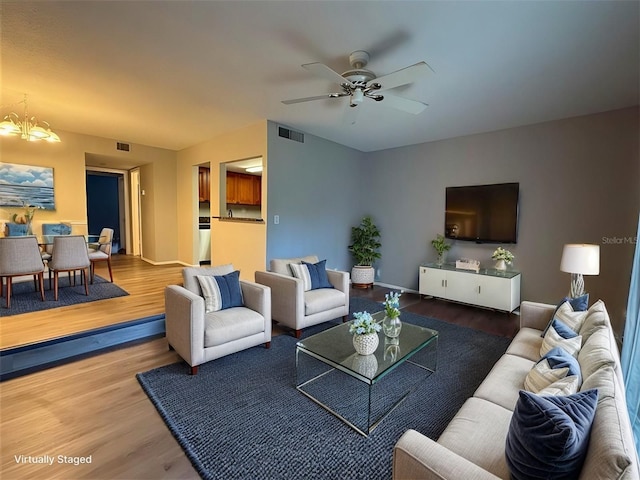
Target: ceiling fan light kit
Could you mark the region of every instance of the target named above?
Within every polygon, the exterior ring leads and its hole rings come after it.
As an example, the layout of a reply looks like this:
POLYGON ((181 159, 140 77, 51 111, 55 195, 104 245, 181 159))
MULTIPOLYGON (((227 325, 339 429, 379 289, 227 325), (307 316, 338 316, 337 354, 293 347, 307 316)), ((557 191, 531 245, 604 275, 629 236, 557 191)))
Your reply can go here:
MULTIPOLYGON (((365 68, 369 61, 369 54, 365 51, 359 50, 352 52, 349 56, 349 61, 352 68, 340 74, 323 64, 319 63, 305 64, 301 66, 314 75, 331 81, 341 87, 342 91, 324 95, 281 101, 286 105, 330 98, 350 97, 349 107, 358 107, 367 97, 379 103, 386 98, 378 92, 388 90, 411 83, 430 72, 430 68, 424 61, 378 78, 373 72, 365 68)), ((385 105, 408 113, 417 114, 423 111, 427 107, 425 103, 397 96, 387 95, 388 100, 385 105)), ((348 123, 354 124, 356 120, 352 118, 348 123)))

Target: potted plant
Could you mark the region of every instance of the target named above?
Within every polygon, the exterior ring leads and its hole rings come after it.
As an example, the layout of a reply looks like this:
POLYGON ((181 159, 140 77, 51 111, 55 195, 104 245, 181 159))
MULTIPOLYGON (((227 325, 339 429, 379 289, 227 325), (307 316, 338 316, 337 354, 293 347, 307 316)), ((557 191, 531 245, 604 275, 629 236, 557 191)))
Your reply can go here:
POLYGON ((373 319, 370 313, 365 311, 353 313, 354 319, 349 327, 349 333, 353 333, 353 345, 359 355, 368 355, 373 353, 379 345, 379 339, 377 333, 381 330, 382 326, 373 319))
POLYGON ((451 249, 451 245, 445 242, 444 235, 438 234, 435 239, 431 240, 431 244, 437 252, 437 264, 441 266, 444 262, 444 256, 446 252, 451 249))
POLYGON ((492 259, 497 261, 496 262, 495 268, 499 270, 506 270, 506 266, 511 264, 515 257, 511 252, 499 246, 492 254, 492 259))
POLYGON ((351 272, 352 286, 360 288, 367 288, 373 285, 375 277, 375 271, 372 266, 374 261, 382 256, 378 251, 382 244, 379 242, 380 232, 370 216, 365 216, 362 220, 359 226, 352 227, 351 234, 351 244, 348 248, 354 258, 356 263, 351 272))

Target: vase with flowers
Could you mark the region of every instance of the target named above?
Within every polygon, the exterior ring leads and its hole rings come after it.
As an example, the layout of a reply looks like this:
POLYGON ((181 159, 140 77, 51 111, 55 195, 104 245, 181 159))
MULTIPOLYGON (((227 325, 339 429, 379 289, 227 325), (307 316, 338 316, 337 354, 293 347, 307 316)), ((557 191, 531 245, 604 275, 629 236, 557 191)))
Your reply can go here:
POLYGON ((29 205, 25 205, 25 209, 23 214, 14 213, 11 217, 11 222, 18 224, 26 225, 26 235, 33 235, 32 228, 32 221, 35 215, 35 212, 39 207, 29 205))
POLYGON ((495 269, 500 270, 506 270, 507 266, 511 264, 515 257, 511 252, 499 246, 492 254, 492 259, 496 261, 495 269))
POLYGON ((382 322, 382 329, 386 337, 395 338, 399 336, 402 326, 400 319, 400 315, 399 298, 402 293, 396 292, 386 293, 384 303, 385 313, 385 317, 382 322))
POLYGON ((436 251, 437 255, 437 262, 436 260, 437 265, 442 265, 444 262, 445 255, 447 251, 451 249, 451 244, 446 243, 444 235, 438 234, 435 239, 431 240, 431 244, 436 251))
POLYGON ((365 311, 366 312, 356 312, 349 328, 349 332, 353 334, 353 344, 357 353, 361 355, 371 355, 377 348, 379 343, 378 332, 382 329, 381 325, 372 318, 371 314, 365 311))

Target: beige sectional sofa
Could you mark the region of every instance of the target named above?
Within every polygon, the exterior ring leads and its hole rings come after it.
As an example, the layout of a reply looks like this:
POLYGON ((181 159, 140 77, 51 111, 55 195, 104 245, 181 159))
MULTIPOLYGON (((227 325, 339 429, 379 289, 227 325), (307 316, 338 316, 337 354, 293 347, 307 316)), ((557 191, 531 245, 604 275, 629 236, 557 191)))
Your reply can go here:
MULTIPOLYGON (((499 360, 471 398, 467 400, 436 442, 414 430, 408 430, 398 441, 393 452, 393 479, 509 479, 510 474, 505 455, 505 443, 512 415, 525 379, 535 362, 540 359, 541 334, 551 318, 556 306, 524 301, 521 306, 520 330, 505 353, 499 360)), ((604 303, 599 301, 590 307, 582 328, 582 347, 578 356, 583 382, 580 390, 599 389, 598 403, 592 426, 587 454, 579 479, 617 479, 634 480, 640 478, 637 454, 627 410, 618 349, 604 303)))

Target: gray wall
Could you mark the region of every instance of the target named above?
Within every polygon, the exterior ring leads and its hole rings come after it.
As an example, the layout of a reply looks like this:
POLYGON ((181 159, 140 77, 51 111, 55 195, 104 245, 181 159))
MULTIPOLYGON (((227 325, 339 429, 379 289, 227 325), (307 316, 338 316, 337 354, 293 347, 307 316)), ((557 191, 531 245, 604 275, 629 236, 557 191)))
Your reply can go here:
MULTIPOLYGON (((622 331, 629 286, 630 272, 640 203, 639 108, 620 110, 370 153, 363 153, 305 133, 305 144, 277 137, 277 124, 268 123, 268 202, 267 259, 315 253, 328 261, 328 267, 350 271, 352 260, 347 250, 351 226, 358 224, 364 214, 371 214, 381 230, 382 258, 376 265, 378 282, 418 290, 418 265, 436 259, 430 240, 443 231, 446 186, 510 182, 520 182, 520 219, 518 244, 508 247, 516 256, 514 267, 522 272, 522 299, 554 303, 568 292, 570 275, 558 269, 564 243, 593 243, 601 245, 601 275, 585 277, 586 290, 591 294, 591 303, 601 297, 606 303, 615 328, 622 331), (273 225, 274 214, 280 215, 280 225, 273 225)), ((448 256, 449 262, 462 257, 477 258, 484 265, 493 265, 490 257, 496 245, 455 242, 448 256)))
POLYGON ((316 254, 321 259, 327 259, 327 267, 350 271, 352 263, 348 249, 351 227, 359 223, 364 199, 360 190, 352 187, 367 184, 362 182, 365 154, 361 152, 306 133, 303 144, 278 136, 278 124, 268 121, 268 211, 265 219, 267 223, 267 264, 271 259, 316 254), (280 224, 274 225, 274 215, 280 215, 280 224))
MULTIPOLYGON (((508 248, 516 255, 514 267, 522 272, 522 299, 554 303, 569 291, 570 274, 558 271, 564 243, 593 243, 601 245, 601 270, 599 276, 585 277, 585 288, 591 295, 591 302, 603 298, 618 331, 622 327, 629 287, 630 271, 634 245, 628 239, 636 235, 640 191, 639 108, 621 110, 382 151, 367 154, 367 171, 371 173, 368 203, 382 232, 382 258, 378 265, 380 282, 416 289, 418 285, 418 264, 436 259, 430 240, 443 231, 445 191, 446 186, 511 182, 520 182, 520 216, 518 244, 508 248)), ((490 257, 496 245, 455 242, 448 256, 450 261, 463 257, 476 258, 486 265, 492 265, 490 257)))

